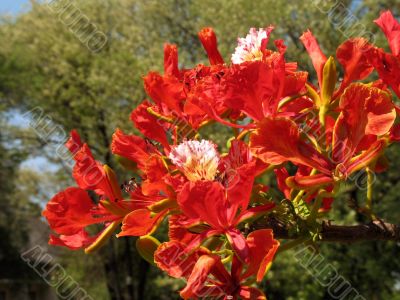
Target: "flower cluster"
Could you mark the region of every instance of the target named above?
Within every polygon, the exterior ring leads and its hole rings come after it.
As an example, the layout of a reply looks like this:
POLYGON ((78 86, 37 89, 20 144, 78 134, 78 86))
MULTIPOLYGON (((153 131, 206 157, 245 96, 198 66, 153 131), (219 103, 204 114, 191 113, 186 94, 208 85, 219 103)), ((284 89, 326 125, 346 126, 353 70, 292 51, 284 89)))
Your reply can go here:
MULTIPOLYGON (((307 72, 298 70, 297 63, 285 61, 286 46, 282 40, 274 40, 274 51, 267 48, 273 26, 257 30, 252 28, 246 38, 240 38, 230 63, 226 63, 218 50, 216 35, 210 27, 200 30, 199 37, 209 59, 210 65, 200 64, 191 69, 179 69, 177 46, 168 44, 164 47, 164 73, 151 72, 144 77, 144 87, 150 99, 142 102, 129 116, 143 136, 129 135, 117 129, 112 137, 111 149, 123 166, 135 173, 135 177, 121 186, 112 169, 95 160, 89 148, 74 130, 66 145, 76 162, 72 173, 78 187, 70 187, 51 198, 43 213, 53 231, 49 244, 92 252, 102 246, 111 235, 139 237, 137 243, 139 254, 173 277, 186 279, 187 285, 180 293, 184 299, 211 297, 217 299, 266 299, 264 293, 253 285, 261 281, 269 268, 280 245, 270 228, 254 230, 253 223, 272 214, 279 218, 282 202, 268 195, 268 187, 260 180, 265 172, 274 172, 277 184, 285 199, 291 202, 298 219, 303 219, 305 226, 313 224, 329 210, 340 185, 358 171, 381 172, 387 167, 384 151, 392 143, 400 140, 399 125, 396 120, 399 109, 392 100, 392 92, 400 98, 400 25, 390 12, 385 12, 375 21, 387 37, 391 53, 376 47, 363 38, 351 38, 337 48, 336 60, 343 68, 343 78, 339 82, 334 58, 325 56, 312 33, 308 30, 300 38, 311 59, 318 79, 314 84, 309 81, 307 72), (232 128, 234 135, 228 142, 228 153, 221 153, 215 143, 201 138, 203 128, 213 122, 232 128), (161 243, 151 235, 163 224, 168 224, 168 241, 161 243), (375 70, 379 80, 365 82, 375 70)), ((371 210, 371 202, 365 207, 371 210)))

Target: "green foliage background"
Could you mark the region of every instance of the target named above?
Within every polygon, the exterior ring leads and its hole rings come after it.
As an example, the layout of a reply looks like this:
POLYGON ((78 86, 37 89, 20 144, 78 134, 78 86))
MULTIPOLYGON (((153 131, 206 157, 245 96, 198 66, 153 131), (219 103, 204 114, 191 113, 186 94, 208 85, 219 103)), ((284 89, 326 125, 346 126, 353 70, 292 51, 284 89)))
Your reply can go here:
MULTIPOLYGON (((109 143, 114 129, 118 127, 130 132, 136 132, 129 120, 130 111, 145 98, 141 77, 150 70, 162 70, 163 42, 178 43, 181 67, 191 67, 200 62, 206 62, 206 57, 197 38, 197 32, 204 26, 214 26, 223 57, 228 61, 235 48, 237 37, 246 35, 250 27, 264 27, 270 24, 277 25, 271 39, 283 38, 288 46, 287 59, 299 61, 299 67, 310 71, 310 78, 315 78, 310 62, 298 38, 308 28, 312 30, 327 55, 334 55, 336 47, 347 38, 357 33, 350 29, 357 24, 373 34, 377 44, 386 48, 384 37, 372 22, 382 9, 391 9, 398 17, 400 13, 400 0, 374 1, 342 1, 332 13, 327 13, 337 1, 217 0, 64 0, 59 2, 76 9, 106 34, 108 41, 105 47, 96 53, 91 52, 69 28, 67 19, 44 4, 31 1, 32 9, 16 16, 2 16, 0 26, 0 97, 1 101, 0 188, 0 248, 1 278, 17 277, 28 272, 18 259, 18 249, 23 249, 29 234, 28 220, 40 218, 40 210, 53 194, 71 184, 70 171, 54 152, 54 141, 40 139, 32 128, 19 124, 18 117, 35 107, 40 107, 51 119, 52 124, 60 125, 67 132, 76 127, 99 160, 118 168, 110 154, 109 143), (356 19, 354 24, 342 23, 339 14, 351 13, 356 19), (47 168, 34 168, 38 157, 47 168)), ((58 258, 71 276, 95 299, 178 299, 176 292, 183 284, 165 276, 139 259, 134 247, 134 238, 114 240, 99 253, 89 257, 79 252, 59 251, 58 258)), ((400 299, 400 261, 398 244, 385 242, 368 242, 353 245, 322 244, 319 252, 367 299, 400 299)), ((288 251, 277 258, 263 286, 270 299, 331 299, 327 292, 294 260, 294 251, 288 251)), ((379 216, 390 222, 399 223, 400 151, 399 146, 393 146, 388 152, 390 168, 386 174, 379 174, 374 194, 375 207, 379 216)), ((328 217, 337 223, 350 224, 367 221, 347 205, 350 201, 364 201, 364 192, 350 183, 335 202, 335 208, 328 217)), ((216 127, 203 134, 223 145, 229 132, 216 127)))

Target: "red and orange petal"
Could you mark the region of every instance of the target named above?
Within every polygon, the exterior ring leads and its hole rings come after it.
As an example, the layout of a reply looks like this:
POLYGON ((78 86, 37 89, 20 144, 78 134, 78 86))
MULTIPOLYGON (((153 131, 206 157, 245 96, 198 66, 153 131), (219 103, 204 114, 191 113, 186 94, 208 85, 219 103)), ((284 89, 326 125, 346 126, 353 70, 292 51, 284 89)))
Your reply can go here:
POLYGON ((355 81, 364 79, 373 72, 373 67, 370 63, 365 55, 366 51, 370 46, 366 40, 362 38, 355 38, 347 40, 343 43, 337 48, 336 55, 338 60, 344 68, 344 77, 342 81, 341 85, 335 96, 339 95, 350 83, 355 81))
POLYGON ((178 50, 176 45, 174 44, 165 44, 164 47, 164 74, 169 76, 173 76, 179 78, 180 74, 178 66, 178 50))
MULTIPOLYGON (((281 79, 278 73, 274 68, 260 61, 245 63, 238 65, 233 65, 225 76, 225 90, 226 96, 224 101, 226 106, 234 110, 240 110, 256 121, 261 120, 264 116, 276 113, 277 107, 279 100, 278 95, 284 83, 281 79)), ((285 72, 283 68, 280 73, 285 72)))
POLYGON ((199 219, 207 223, 215 229, 219 229, 226 228, 229 224, 228 216, 230 212, 228 210, 229 206, 225 196, 225 191, 223 187, 219 182, 207 181, 198 181, 194 182, 187 182, 182 189, 182 191, 178 194, 177 201, 184 214, 190 218, 195 219, 199 219))
POLYGON ((130 117, 133 122, 135 126, 142 134, 148 138, 156 141, 160 143, 167 149, 169 149, 169 145, 167 137, 167 132, 172 129, 172 125, 162 120, 157 118, 149 113, 147 109, 150 108, 159 113, 160 109, 156 106, 152 106, 148 101, 144 101, 134 109, 132 112, 130 117))
MULTIPOLYGON (((341 98, 339 106, 341 112, 335 124, 333 136, 333 151, 332 156, 334 161, 337 163, 345 162, 353 156, 366 135, 380 136, 388 133, 394 123, 396 116, 395 108, 388 93, 377 88, 368 86, 360 83, 355 83, 348 87, 341 98)), ((373 142, 375 139, 368 139, 373 142)), ((367 143, 365 149, 369 146, 367 143)))
POLYGON ((75 130, 71 130, 70 135, 70 137, 65 144, 66 148, 71 152, 71 154, 75 155, 75 153, 79 151, 79 150, 83 145, 83 144, 79 135, 77 131, 75 130))
POLYGON ((244 211, 248 206, 253 187, 254 180, 256 173, 256 163, 255 159, 251 162, 243 165, 235 169, 226 170, 227 177, 224 183, 225 187, 227 191, 227 197, 229 202, 234 209, 240 208, 244 211))
POLYGON ((139 169, 144 170, 147 162, 149 158, 152 146, 147 143, 143 138, 133 135, 128 135, 124 134, 122 130, 117 129, 112 137, 111 149, 112 153, 113 153, 126 158, 136 163, 139 169))
POLYGON ((254 287, 242 286, 240 289, 239 293, 238 293, 241 298, 239 299, 248 300, 267 300, 267 299, 264 293, 259 289, 254 287))
POLYGON ((294 176, 289 177, 286 179, 286 183, 290 188, 301 189, 309 189, 317 187, 322 187, 332 183, 333 182, 333 178, 329 175, 323 174, 322 173, 314 175, 307 175, 305 176, 298 173, 294 176))
POLYGON ((278 118, 264 118, 258 125, 257 129, 250 137, 250 147, 253 154, 264 162, 275 165, 279 165, 285 162, 290 161, 297 164, 300 164, 314 168, 324 173, 329 174, 332 167, 330 162, 308 143, 302 140, 300 136, 300 132, 296 124, 292 121, 288 119, 278 118))
POLYGON ((119 217, 106 212, 102 209, 98 209, 97 205, 93 202, 85 190, 74 187, 70 187, 54 196, 47 204, 42 214, 47 220, 52 230, 58 234, 63 235, 72 235, 80 232, 88 225, 100 223, 113 220, 119 217))
POLYGON ((68 235, 61 235, 57 236, 52 234, 50 235, 49 244, 49 245, 60 246, 66 247, 72 250, 76 250, 85 248, 92 244, 96 239, 99 234, 95 236, 89 236, 89 235, 86 230, 83 229, 78 232, 74 234, 68 235))
POLYGON ((73 169, 73 176, 75 180, 79 187, 83 189, 95 191, 98 195, 105 196, 111 201, 113 201, 120 198, 120 193, 116 194, 114 189, 108 178, 103 165, 94 159, 90 150, 86 143, 84 144, 74 156, 75 161, 75 165, 73 169))
POLYGON ((379 76, 382 81, 386 84, 390 86, 398 97, 400 97, 400 78, 398 75, 400 72, 400 61, 399 57, 397 57, 389 53, 385 53, 382 49, 373 47, 364 53, 368 58, 369 62, 373 65, 379 76))
POLYGON ((103 166, 99 162, 95 160, 87 144, 82 144, 79 134, 74 130, 72 130, 70 139, 66 143, 66 147, 72 152, 75 163, 73 170, 73 176, 78 185, 83 189, 94 190, 97 194, 106 196, 112 201, 120 195, 115 195, 114 191, 108 179, 103 166))
POLYGON ((335 173, 340 176, 347 176, 370 165, 372 163, 376 161, 382 154, 387 145, 387 139, 379 139, 374 143, 366 150, 360 154, 354 157, 344 164, 338 165, 336 169, 335 173))
POLYGON ((224 64, 224 61, 221 55, 218 50, 217 45, 217 39, 215 33, 212 28, 208 27, 206 27, 201 30, 198 34, 200 40, 203 46, 206 51, 211 65, 222 64, 224 64))
POLYGON ((184 214, 177 214, 169 217, 169 221, 168 234, 169 240, 174 241, 180 241, 181 243, 188 244, 194 239, 199 235, 197 234, 191 233, 187 228, 194 222, 200 222, 199 220, 195 220, 187 218, 184 214))
POLYGON ((392 52, 394 56, 399 56, 400 54, 400 25, 398 21, 394 17, 390 11, 386 11, 382 13, 378 19, 374 21, 381 29, 384 33, 387 39, 392 52))
POLYGON ((199 258, 194 266, 192 273, 188 279, 186 287, 180 292, 181 297, 185 299, 198 299, 206 296, 215 295, 219 296, 229 294, 233 292, 234 286, 230 286, 229 281, 230 275, 225 269, 221 262, 220 257, 216 255, 211 254, 209 255, 204 255, 199 258), (214 286, 212 290, 204 290, 204 286, 205 287, 210 274, 218 274, 218 279, 222 281, 220 286, 214 286))
POLYGON ((236 228, 231 228, 225 231, 225 232, 227 239, 229 242, 235 254, 239 258, 241 262, 246 263, 250 262, 249 251, 249 247, 246 240, 240 230, 236 228))
POLYGON ((300 39, 305 47, 310 57, 317 74, 318 78, 319 85, 321 88, 322 84, 323 69, 327 59, 326 57, 321 50, 316 39, 309 29, 308 31, 304 32, 300 39))
POLYGON ((271 229, 264 229, 251 232, 247 237, 246 241, 249 248, 249 262, 248 267, 245 273, 241 277, 241 281, 249 277, 249 276, 256 275, 257 282, 260 282, 263 278, 274 258, 275 254, 279 247, 279 242, 274 239, 273 232, 271 229))
POLYGON ((182 104, 185 99, 185 95, 183 91, 183 85, 177 78, 173 77, 164 77, 159 74, 155 72, 150 72, 143 78, 144 82, 144 86, 147 93, 155 103, 164 109, 164 107, 172 111, 178 116, 182 115, 183 104, 182 104))
POLYGON ((162 270, 166 272, 171 276, 175 278, 188 278, 192 272, 192 271, 197 260, 201 255, 207 254, 210 252, 205 248, 200 248, 195 251, 190 252, 186 250, 186 245, 182 241, 178 241, 177 240, 166 242, 161 244, 156 251, 154 256, 154 260, 158 267, 162 270))
POLYGON ((274 171, 276 177, 277 183, 277 185, 279 189, 284 195, 287 199, 290 199, 291 188, 286 184, 286 180, 289 176, 287 169, 285 167, 281 167, 279 168, 275 168, 274 171))
POLYGON ((117 236, 119 237, 124 236, 142 236, 150 234, 155 231, 166 216, 170 210, 165 210, 158 213, 152 215, 152 212, 147 209, 137 209, 126 215, 124 219, 122 224, 121 231, 117 236))

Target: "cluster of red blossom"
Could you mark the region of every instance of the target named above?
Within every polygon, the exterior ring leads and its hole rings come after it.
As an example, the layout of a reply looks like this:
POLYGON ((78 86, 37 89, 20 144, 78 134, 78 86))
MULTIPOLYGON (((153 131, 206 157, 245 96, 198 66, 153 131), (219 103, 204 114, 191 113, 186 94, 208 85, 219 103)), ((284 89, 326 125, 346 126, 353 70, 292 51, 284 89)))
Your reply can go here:
POLYGON ((286 48, 282 40, 274 41, 276 52, 266 48, 273 27, 257 30, 252 28, 246 38, 241 38, 229 65, 225 63, 217 48, 217 39, 212 29, 206 27, 198 34, 207 54, 211 65, 198 65, 191 69, 179 69, 177 47, 168 43, 164 49, 164 75, 153 71, 144 77, 144 86, 151 101, 143 101, 131 114, 131 120, 144 137, 124 134, 120 129, 113 134, 111 149, 125 165, 135 170, 137 177, 122 187, 112 169, 94 159, 89 148, 74 130, 66 145, 75 160, 73 175, 78 187, 69 187, 52 198, 43 213, 54 233, 50 238, 50 244, 65 246, 71 249, 84 249, 88 253, 102 246, 113 233, 118 232, 117 236, 138 236, 138 250, 143 256, 173 277, 187 279, 187 286, 179 293, 186 299, 209 297, 216 299, 265 299, 263 292, 252 285, 261 281, 272 262, 279 245, 271 229, 251 230, 252 221, 273 211, 278 202, 265 197, 266 186, 255 182, 255 178, 267 171, 274 171, 279 188, 288 200, 307 203, 319 212, 329 210, 338 186, 358 170, 378 172, 385 168, 384 150, 393 142, 400 140, 399 124, 395 122, 399 110, 393 102, 391 90, 400 98, 400 25, 390 12, 384 12, 375 22, 382 29, 390 45, 391 53, 376 47, 363 38, 351 38, 338 47, 335 58, 343 67, 343 77, 339 84, 334 57, 326 58, 311 32, 307 31, 300 38, 310 56, 318 78, 317 86, 309 82, 307 72, 297 71, 297 63, 284 61, 286 48), (229 142, 229 153, 219 153, 213 141, 199 139, 201 128, 216 122, 232 128, 235 135, 229 142), (168 242, 160 243, 151 236, 164 220, 168 220, 168 242), (375 69, 379 80, 362 83, 375 69), (88 227, 94 224, 103 227, 96 235, 88 227), (289 175, 287 162, 297 167, 294 175, 289 175))

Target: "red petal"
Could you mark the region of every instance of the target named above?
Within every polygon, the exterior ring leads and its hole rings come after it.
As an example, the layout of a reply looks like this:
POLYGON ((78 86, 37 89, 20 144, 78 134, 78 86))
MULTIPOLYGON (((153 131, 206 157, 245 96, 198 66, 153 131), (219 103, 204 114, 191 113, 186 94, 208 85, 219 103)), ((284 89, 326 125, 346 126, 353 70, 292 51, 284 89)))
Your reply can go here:
MULTIPOLYGON (((265 116, 273 115, 277 113, 278 104, 282 97, 299 93, 304 87, 306 79, 306 73, 286 74, 285 63, 268 64, 260 61, 253 62, 245 63, 238 65, 233 65, 224 77, 225 91, 225 105, 235 110, 241 110, 254 120, 260 120, 265 116)), ((283 60, 283 56, 279 59, 283 60)))
POLYGON ((386 11, 382 13, 378 19, 374 21, 382 30, 384 33, 389 43, 389 45, 393 54, 393 55, 398 56, 400 55, 400 25, 399 23, 394 17, 390 11, 386 11))
POLYGON ((274 172, 276 176, 277 182, 278 187, 283 194, 288 200, 290 197, 290 187, 286 184, 286 180, 289 176, 287 169, 284 167, 280 167, 282 168, 278 168, 274 169, 274 172))
POLYGON ((343 80, 339 89, 336 93, 336 95, 342 92, 351 82, 363 79, 367 77, 373 70, 373 66, 368 62, 367 58, 364 54, 368 47, 368 43, 365 39, 361 38, 354 38, 346 41, 338 47, 336 54, 338 60, 342 65, 344 69, 344 76, 343 80))
MULTIPOLYGON (((235 170, 231 169, 228 176, 230 177, 226 183, 227 194, 228 196, 228 200, 232 206, 237 207, 241 207, 242 210, 246 209, 249 203, 254 181, 255 174, 255 159, 253 162, 244 165, 240 167, 235 170)), ((236 211, 233 211, 231 217, 231 218, 235 217, 236 211)))
POLYGON ((137 163, 139 169, 144 170, 146 163, 149 158, 149 154, 150 146, 146 143, 144 139, 134 135, 127 135, 123 133, 121 129, 117 129, 112 137, 111 149, 112 153, 119 155, 137 163))
POLYGON ((342 163, 350 159, 355 153, 360 143, 366 135, 371 135, 380 136, 386 134, 391 128, 396 117, 395 109, 390 97, 387 93, 379 89, 362 84, 353 84, 346 89, 342 96, 340 102, 341 113, 338 118, 335 125, 333 137, 333 153, 332 157, 335 163, 342 163))
POLYGON ((80 188, 88 190, 93 190, 99 195, 104 195, 111 201, 118 199, 121 195, 116 195, 110 183, 104 170, 104 166, 99 162, 95 160, 87 144, 84 144, 76 154, 74 158, 76 163, 73 169, 73 176, 76 182, 80 188))
POLYGON ((102 165, 94 159, 92 154, 87 144, 82 144, 80 137, 76 131, 72 129, 70 139, 66 142, 66 146, 71 152, 74 155, 75 165, 73 169, 73 176, 78 185, 83 189, 93 190, 100 195, 105 195, 112 201, 120 196, 115 194, 108 180, 102 165))
POLYGON ((176 45, 172 44, 165 44, 164 47, 164 73, 165 75, 179 77, 180 74, 178 66, 178 50, 176 45))
POLYGON ((242 276, 242 280, 250 276, 255 275, 258 282, 262 280, 269 265, 272 261, 277 250, 279 246, 279 242, 273 238, 273 231, 270 229, 262 229, 250 233, 247 238, 247 242, 250 252, 249 256, 250 260, 249 265, 246 271, 242 276))
POLYGON ((66 143, 65 144, 65 145, 69 150, 72 154, 75 154, 83 145, 80 137, 76 130, 72 130, 70 133, 70 137, 66 143))
POLYGON ((182 189, 182 191, 178 194, 177 201, 185 215, 194 219, 199 219, 206 222, 214 228, 219 229, 228 227, 228 207, 229 205, 226 199, 224 189, 219 182, 203 181, 198 181, 196 182, 187 182, 182 189))
POLYGON ((353 158, 345 164, 341 164, 337 166, 336 172, 340 175, 345 175, 347 176, 354 172, 355 172, 366 167, 373 161, 381 155, 386 146, 386 142, 384 139, 380 139, 373 144, 365 151, 359 155, 353 158))
POLYGON ((281 164, 287 161, 291 161, 294 163, 301 164, 315 168, 324 173, 330 174, 331 165, 328 160, 307 143, 301 140, 299 130, 296 124, 292 121, 288 119, 276 118, 277 119, 266 118, 260 122, 258 128, 250 137, 250 147, 252 150, 253 154, 265 162, 270 164, 277 165, 281 164))
POLYGON ((206 27, 201 30, 198 34, 200 40, 203 46, 206 51, 211 65, 222 64, 224 64, 224 61, 218 50, 217 45, 217 41, 216 36, 212 28, 206 27))
POLYGON ((189 253, 186 249, 186 245, 178 241, 172 241, 161 244, 156 251, 154 256, 154 260, 158 267, 162 270, 167 272, 171 276, 175 278, 179 278, 183 277, 188 278, 192 271, 199 256, 210 253, 205 248, 201 248, 193 253, 189 253))
POLYGON ((67 247, 68 248, 72 250, 76 250, 80 249, 85 248, 91 244, 96 240, 97 236, 97 235, 92 237, 88 235, 89 234, 83 229, 77 233, 70 235, 59 235, 61 236, 50 235, 49 243, 50 245, 67 247))
POLYGON ((319 174, 308 176, 304 176, 297 174, 295 176, 289 177, 286 181, 286 182, 290 187, 298 189, 303 189, 312 188, 320 186, 324 186, 329 184, 333 182, 333 178, 330 176, 323 174, 319 174))
POLYGON ((195 237, 187 244, 186 251, 192 251, 193 249, 197 249, 204 241, 211 237, 212 237, 223 234, 225 232, 222 230, 218 230, 208 229, 210 230, 206 230, 199 234, 195 235, 195 237))
POLYGON ((151 216, 151 212, 147 209, 140 209, 133 211, 125 216, 121 229, 121 232, 117 235, 118 237, 125 236, 142 236, 150 234, 155 231, 160 223, 161 223, 168 212, 168 210, 163 211, 159 213, 154 216, 151 216))
POLYGON ((155 102, 161 107, 165 106, 177 115, 179 116, 182 114, 183 104, 182 104, 185 99, 185 96, 183 92, 183 85, 177 78, 173 77, 164 77, 159 74, 155 72, 151 72, 144 77, 144 83, 145 89, 147 93, 152 99, 155 102))
POLYGON ((267 300, 266 296, 265 295, 262 291, 257 288, 253 287, 242 286, 239 292, 240 299, 247 300, 267 300))
POLYGON ((400 97, 400 78, 398 75, 400 72, 400 59, 392 54, 386 53, 381 49, 371 47, 365 54, 378 73, 379 76, 383 82, 391 87, 398 97, 400 97))
POLYGON ((326 57, 321 50, 316 39, 313 35, 309 29, 308 31, 304 32, 300 39, 304 45, 312 61, 314 68, 316 71, 318 78, 319 85, 321 88, 322 84, 323 69, 326 62, 326 57))
POLYGON ((235 229, 229 229, 226 233, 227 238, 233 249, 235 253, 238 257, 243 263, 248 261, 249 259, 249 248, 243 235, 238 229, 234 228, 235 229))
MULTIPOLYGON (((180 293, 181 297, 185 299, 196 298, 207 296, 204 292, 203 288, 204 288, 208 278, 214 268, 218 269, 219 273, 223 273, 224 267, 221 262, 219 256, 215 255, 203 255, 197 261, 189 278, 186 286, 180 293)), ((215 290, 220 290, 219 296, 224 294, 222 289, 218 289, 218 287, 215 287, 215 290)), ((225 269, 226 277, 229 277, 225 269)))
MULTIPOLYGON (((144 135, 149 138, 161 143, 166 149, 169 149, 169 146, 166 133, 171 129, 171 125, 161 120, 160 120, 148 113, 147 108, 151 107, 150 103, 148 101, 144 101, 132 111, 130 118, 134 123, 135 127, 144 135)), ((155 106, 151 108, 155 110, 155 106)))
POLYGON ((70 187, 54 196, 47 204, 45 210, 41 213, 47 220, 52 230, 58 234, 67 235, 72 235, 81 232, 86 226, 116 219, 117 217, 110 214, 103 215, 99 215, 99 211, 97 206, 90 198, 85 190, 74 187, 70 187))
POLYGON ((190 232, 187 228, 190 224, 190 220, 186 216, 182 214, 177 214, 179 215, 173 215, 169 217, 169 225, 168 236, 171 241, 176 240, 186 244, 190 243, 199 234, 194 234, 190 232))
POLYGON ((393 127, 390 133, 390 140, 393 141, 399 142, 400 140, 400 123, 393 126, 393 127))

